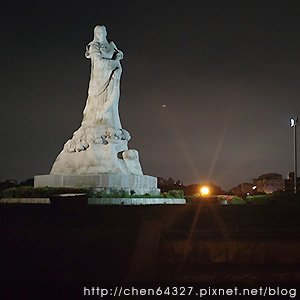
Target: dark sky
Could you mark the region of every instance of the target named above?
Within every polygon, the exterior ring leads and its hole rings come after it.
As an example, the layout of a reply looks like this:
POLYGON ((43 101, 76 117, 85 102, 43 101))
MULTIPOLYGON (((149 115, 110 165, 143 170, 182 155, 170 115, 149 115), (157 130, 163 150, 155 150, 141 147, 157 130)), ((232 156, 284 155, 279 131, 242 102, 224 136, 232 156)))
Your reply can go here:
POLYGON ((237 1, 165 0, 53 1, 1 1, 0 24, 1 48, 0 53, 1 141, 0 164, 1 168, 0 181, 9 178, 24 179, 40 174, 47 174, 63 145, 80 125, 86 99, 90 70, 90 61, 84 57, 85 47, 93 38, 93 27, 97 24, 103 24, 107 26, 109 40, 113 40, 124 53, 121 87, 120 112, 122 125, 133 135, 128 147, 139 150, 141 163, 145 174, 180 179, 186 184, 209 180, 226 189, 248 181, 264 173, 275 172, 285 175, 293 169, 293 137, 288 118, 300 114, 300 1, 237 1))

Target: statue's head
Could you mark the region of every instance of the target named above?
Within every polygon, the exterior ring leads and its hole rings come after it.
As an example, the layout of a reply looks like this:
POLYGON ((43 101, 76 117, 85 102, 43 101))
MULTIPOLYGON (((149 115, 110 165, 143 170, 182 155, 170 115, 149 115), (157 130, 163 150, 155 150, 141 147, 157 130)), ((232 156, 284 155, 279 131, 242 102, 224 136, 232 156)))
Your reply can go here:
POLYGON ((107 43, 107 39, 106 38, 107 34, 106 27, 103 25, 97 25, 94 29, 94 38, 96 38, 101 43, 107 43))

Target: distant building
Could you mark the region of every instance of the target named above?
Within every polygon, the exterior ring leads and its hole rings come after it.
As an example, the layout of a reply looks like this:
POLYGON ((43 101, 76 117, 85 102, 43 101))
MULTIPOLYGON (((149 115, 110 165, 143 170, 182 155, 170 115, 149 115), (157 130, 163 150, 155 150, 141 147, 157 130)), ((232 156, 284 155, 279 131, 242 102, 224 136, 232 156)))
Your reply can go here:
MULTIPOLYGON (((284 180, 284 190, 287 191, 293 191, 294 189, 294 172, 289 172, 287 177, 288 178, 284 180)), ((297 177, 297 191, 300 191, 300 177, 297 177)))
POLYGON ((282 175, 275 173, 267 173, 269 174, 264 174, 258 177, 258 179, 253 179, 254 184, 256 187, 256 191, 259 192, 268 193, 266 194, 272 193, 276 191, 279 191, 284 190, 284 181, 282 177, 282 175))
POLYGON ((255 185, 251 183, 241 183, 236 187, 232 188, 229 192, 233 194, 238 196, 245 195, 253 194, 254 189, 255 185))

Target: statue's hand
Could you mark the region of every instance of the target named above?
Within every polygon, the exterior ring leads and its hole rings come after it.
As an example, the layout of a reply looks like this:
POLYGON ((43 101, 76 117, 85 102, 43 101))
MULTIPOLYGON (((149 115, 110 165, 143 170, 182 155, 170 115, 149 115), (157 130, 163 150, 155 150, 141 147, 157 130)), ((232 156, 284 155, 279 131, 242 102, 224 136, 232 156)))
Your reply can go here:
POLYGON ((118 52, 116 56, 116 60, 120 60, 123 59, 123 53, 122 52, 118 52))

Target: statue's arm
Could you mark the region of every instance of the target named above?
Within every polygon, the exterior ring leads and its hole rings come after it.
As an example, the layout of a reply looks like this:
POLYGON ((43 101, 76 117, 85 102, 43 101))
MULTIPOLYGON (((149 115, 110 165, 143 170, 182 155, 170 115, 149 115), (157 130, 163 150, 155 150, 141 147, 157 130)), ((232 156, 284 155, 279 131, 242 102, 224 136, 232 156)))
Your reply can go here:
POLYGON ((117 48, 116 44, 112 41, 110 43, 112 47, 113 47, 115 52, 116 52, 116 55, 114 55, 115 60, 119 60, 123 59, 123 55, 124 56, 122 51, 117 48))
POLYGON ((102 59, 103 57, 103 56, 100 50, 100 45, 99 45, 96 43, 90 43, 86 46, 86 50, 85 54, 86 58, 92 58, 90 57, 94 56, 99 59, 102 59))

